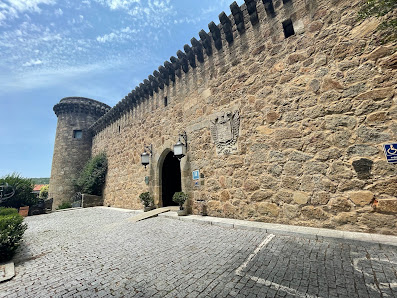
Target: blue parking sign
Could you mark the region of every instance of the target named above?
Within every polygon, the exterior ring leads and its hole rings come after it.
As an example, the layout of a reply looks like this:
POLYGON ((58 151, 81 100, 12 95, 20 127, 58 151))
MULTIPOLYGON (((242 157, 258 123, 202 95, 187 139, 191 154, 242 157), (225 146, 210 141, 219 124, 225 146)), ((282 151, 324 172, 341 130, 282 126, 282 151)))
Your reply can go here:
POLYGON ((384 150, 386 157, 387 161, 390 163, 397 163, 397 144, 386 144, 382 146, 384 146, 384 150))
POLYGON ((192 172, 193 181, 194 180, 199 180, 200 179, 200 175, 199 170, 196 170, 192 172))

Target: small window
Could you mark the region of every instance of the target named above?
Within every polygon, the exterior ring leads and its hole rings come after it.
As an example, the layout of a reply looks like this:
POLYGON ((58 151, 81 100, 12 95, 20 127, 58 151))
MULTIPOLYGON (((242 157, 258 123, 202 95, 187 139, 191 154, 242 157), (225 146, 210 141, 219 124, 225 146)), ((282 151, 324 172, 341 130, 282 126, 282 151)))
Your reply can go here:
POLYGON ((121 126, 118 127, 119 133, 121 132, 121 126))
POLYGON ((73 133, 73 138, 77 139, 81 139, 82 137, 82 130, 74 130, 73 133))
POLYGON ((164 106, 167 107, 168 105, 168 98, 166 97, 164 97, 164 106))
POLYGON ((285 38, 287 38, 295 34, 295 33, 291 19, 289 19, 283 22, 282 23, 284 31, 285 38))
POLYGON ((283 0, 283 4, 287 4, 288 3, 293 1, 291 0, 283 0))

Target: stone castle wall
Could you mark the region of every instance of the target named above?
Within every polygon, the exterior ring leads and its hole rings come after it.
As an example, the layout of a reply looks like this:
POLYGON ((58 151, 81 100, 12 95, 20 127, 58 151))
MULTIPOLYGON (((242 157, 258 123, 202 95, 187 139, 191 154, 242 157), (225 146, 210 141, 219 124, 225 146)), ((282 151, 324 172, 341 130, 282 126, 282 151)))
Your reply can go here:
POLYGON ((74 182, 78 177, 85 164, 91 156, 92 140, 92 136, 89 128, 103 115, 111 108, 102 103, 90 99, 77 97, 69 97, 61 100, 58 104, 54 106, 54 111, 58 117, 51 174, 49 192, 49 198, 53 198, 53 208, 55 208, 63 202, 71 201, 75 193, 74 182), (82 130, 82 138, 74 138, 73 130, 82 130))
MULTIPOLYGON (((177 141, 179 132, 186 131, 188 138, 188 154, 181 161, 183 191, 189 194, 191 212, 198 214, 204 201, 209 215, 271 222, 392 234, 397 234, 397 166, 387 163, 382 150, 382 144, 395 142, 397 138, 396 71, 396 43, 379 47, 375 30, 378 20, 357 21, 358 1, 313 1, 246 1, 248 5, 242 5, 243 23, 238 10, 229 18, 232 31, 226 19, 221 18, 221 38, 217 40, 217 30, 212 27, 211 46, 202 48, 203 58, 198 50, 200 46, 193 47, 195 68, 189 61, 189 48, 185 48, 186 56, 179 54, 173 68, 166 71, 162 68, 137 88, 94 125, 93 154, 107 152, 109 167, 104 193, 105 205, 129 208, 143 208, 138 197, 140 193, 148 190, 154 195, 156 204, 161 206, 161 169, 163 159, 177 141), (231 154, 223 154, 217 151, 211 124, 219 116, 237 111, 240 119, 237 142, 231 154), (151 163, 146 171, 140 163, 140 155, 147 144, 154 145, 151 163), (286 38, 282 27, 290 18, 296 34, 286 38), (191 171, 199 169, 202 176, 198 187, 191 179, 191 171), (145 184, 145 176, 149 176, 149 185, 145 184)), ((202 35, 201 45, 206 44, 206 37, 202 35)))

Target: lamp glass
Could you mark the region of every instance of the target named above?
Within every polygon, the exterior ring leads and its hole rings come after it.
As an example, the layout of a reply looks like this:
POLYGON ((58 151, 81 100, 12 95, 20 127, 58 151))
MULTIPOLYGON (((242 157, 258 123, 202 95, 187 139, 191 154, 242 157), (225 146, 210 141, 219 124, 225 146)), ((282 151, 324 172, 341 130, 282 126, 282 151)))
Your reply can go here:
POLYGON ((179 141, 174 145, 174 154, 177 158, 181 158, 185 156, 186 154, 186 148, 184 144, 179 141))
POLYGON ((142 165, 146 166, 147 165, 149 164, 150 156, 148 153, 145 152, 141 154, 141 161, 142 165))

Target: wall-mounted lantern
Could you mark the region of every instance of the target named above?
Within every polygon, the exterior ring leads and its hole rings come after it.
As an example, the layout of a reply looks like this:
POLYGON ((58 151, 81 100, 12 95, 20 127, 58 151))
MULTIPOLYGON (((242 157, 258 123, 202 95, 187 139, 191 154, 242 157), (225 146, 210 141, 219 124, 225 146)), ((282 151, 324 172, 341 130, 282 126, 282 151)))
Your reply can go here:
POLYGON ((148 145, 150 146, 144 146, 144 151, 141 155, 141 164, 145 166, 145 170, 146 168, 146 166, 149 165, 150 161, 150 158, 152 154, 152 144, 148 145))
POLYGON ((173 149, 174 153, 174 156, 178 158, 179 162, 186 154, 187 148, 187 135, 185 131, 181 134, 179 134, 179 138, 178 142, 174 145, 173 149), (181 138, 183 138, 183 141, 186 143, 181 142, 181 138))

